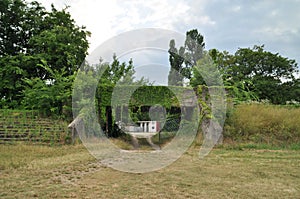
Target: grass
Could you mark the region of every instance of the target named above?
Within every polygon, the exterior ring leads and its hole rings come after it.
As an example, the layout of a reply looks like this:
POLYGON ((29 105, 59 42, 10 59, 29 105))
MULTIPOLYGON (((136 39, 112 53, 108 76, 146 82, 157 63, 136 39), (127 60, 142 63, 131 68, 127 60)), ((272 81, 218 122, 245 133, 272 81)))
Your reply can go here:
MULTIPOLYGON (((111 138, 111 142, 118 147, 125 150, 135 150, 133 146, 132 139, 130 136, 130 135, 125 134, 127 135, 122 135, 121 137, 117 138, 111 138)), ((173 140, 171 139, 174 138, 176 134, 176 132, 161 132, 160 139, 158 134, 155 135, 151 138, 153 143, 162 147, 166 145, 173 140)), ((138 141, 140 150, 153 150, 153 149, 146 140, 145 138, 139 138, 138 141)))
POLYGON ((250 141, 256 143, 265 143, 278 146, 287 144, 296 143, 300 143, 300 108, 294 108, 286 106, 280 106, 261 104, 242 104, 235 107, 230 113, 225 125, 224 138, 239 142, 250 141))
POLYGON ((100 165, 88 152, 82 145, 60 146, 48 146, 18 144, 14 145, 0 145, 0 198, 300 198, 300 153, 296 150, 279 149, 275 150, 246 147, 241 150, 235 150, 228 148, 215 148, 205 159, 198 159, 199 146, 191 147, 181 158, 171 165, 159 171, 142 174, 135 174, 120 172, 100 165))
POLYGON ((300 143, 296 143, 281 145, 272 145, 264 143, 226 143, 226 142, 222 144, 224 145, 220 145, 216 147, 222 149, 227 149, 232 150, 230 149, 237 150, 253 149, 257 149, 276 150, 300 150, 300 143))

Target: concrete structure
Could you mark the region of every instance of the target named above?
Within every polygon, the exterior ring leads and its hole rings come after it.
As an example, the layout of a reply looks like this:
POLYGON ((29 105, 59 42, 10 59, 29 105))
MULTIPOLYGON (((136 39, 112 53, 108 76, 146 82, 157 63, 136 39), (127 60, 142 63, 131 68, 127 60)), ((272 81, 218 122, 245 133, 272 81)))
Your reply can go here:
POLYGON ((129 134, 134 137, 139 138, 149 138, 157 134, 160 130, 160 123, 157 121, 138 121, 139 126, 125 126, 124 129, 125 133, 129 134))
POLYGON ((148 132, 152 133, 159 132, 160 130, 160 123, 157 121, 138 121, 139 125, 140 123, 140 128, 142 128, 143 132, 148 132))

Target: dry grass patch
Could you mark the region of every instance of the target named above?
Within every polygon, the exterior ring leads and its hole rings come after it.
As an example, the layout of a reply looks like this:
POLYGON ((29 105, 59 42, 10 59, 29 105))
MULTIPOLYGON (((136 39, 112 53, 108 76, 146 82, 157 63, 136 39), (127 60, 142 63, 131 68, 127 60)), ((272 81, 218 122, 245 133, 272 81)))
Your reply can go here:
POLYGON ((123 198, 300 198, 300 165, 300 156, 299 151, 277 150, 247 150, 241 151, 237 150, 215 149, 204 159, 198 160, 198 147, 191 147, 181 158, 171 165, 159 171, 142 174, 135 174, 120 172, 100 165, 87 151, 82 145, 57 147, 18 145, 0 146, 1 154, 0 163, 1 167, 0 174, 0 198, 7 198, 123 198), (9 166, 13 163, 19 166, 9 166))
POLYGON ((291 143, 300 143, 300 108, 287 107, 281 106, 270 105, 260 104, 243 104, 237 106, 232 112, 227 120, 225 127, 225 137, 232 140, 239 141, 251 141, 257 143, 264 143, 276 145, 283 145, 291 143))

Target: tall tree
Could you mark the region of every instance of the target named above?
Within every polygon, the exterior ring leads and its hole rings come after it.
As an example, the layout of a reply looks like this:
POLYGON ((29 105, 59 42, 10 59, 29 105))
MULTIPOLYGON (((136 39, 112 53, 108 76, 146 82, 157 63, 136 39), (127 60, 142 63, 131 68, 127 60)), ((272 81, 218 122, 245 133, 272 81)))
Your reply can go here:
POLYGON ((39 3, 35 2, 28 3, 23 0, 1 0, 0 5, 0 56, 9 55, 16 55, 19 53, 26 53, 29 46, 28 45, 30 38, 40 32, 40 24, 46 12, 45 10, 39 3))
POLYGON ((27 85, 25 79, 30 79, 39 78, 44 81, 55 81, 54 76, 44 66, 48 67, 52 70, 62 74, 66 77, 72 75, 77 70, 87 54, 88 44, 87 37, 91 34, 82 27, 77 26, 66 9, 59 11, 52 6, 52 10, 48 12, 37 2, 28 3, 23 0, 4 0, 0 2, 0 70, 0 107, 16 108, 21 106, 21 103, 24 96, 24 90, 27 85))
MULTIPOLYGON (((67 12, 67 8, 60 11, 56 10, 52 4, 52 10, 45 16, 40 28, 43 30, 40 33, 32 37, 29 42, 30 48, 29 53, 37 56, 47 61, 47 63, 51 69, 56 70, 62 70, 68 72, 64 75, 71 75, 78 70, 85 58, 87 54, 88 44, 87 37, 91 34, 85 30, 85 27, 78 27, 75 22, 71 17, 70 13, 67 12)), ((46 70, 45 73, 41 73, 37 74, 41 78, 46 80, 49 76, 46 70)), ((36 70, 33 72, 37 72, 36 70)))
POLYGON ((168 78, 168 85, 177 86, 183 86, 183 79, 184 77, 182 73, 183 72, 184 56, 185 51, 184 47, 180 47, 180 48, 179 52, 175 46, 175 40, 171 40, 169 46, 170 48, 168 52, 170 53, 169 60, 171 66, 168 78))
MULTIPOLYGON (((169 46, 169 59, 171 67, 168 78, 168 84, 171 85, 182 86, 184 81, 184 78, 190 79, 192 76, 192 68, 197 65, 197 61, 201 59, 203 56, 203 51, 205 47, 204 39, 202 35, 199 33, 197 29, 194 29, 187 32, 185 41, 184 46, 179 48, 179 51, 175 46, 175 40, 171 40, 169 46)), ((203 84, 203 79, 202 82, 203 84)))
POLYGON ((197 65, 197 61, 201 59, 203 56, 203 52, 205 47, 204 38, 198 31, 197 29, 195 29, 188 31, 186 34, 185 46, 186 52, 185 54, 186 64, 190 66, 190 67, 195 66, 197 65))

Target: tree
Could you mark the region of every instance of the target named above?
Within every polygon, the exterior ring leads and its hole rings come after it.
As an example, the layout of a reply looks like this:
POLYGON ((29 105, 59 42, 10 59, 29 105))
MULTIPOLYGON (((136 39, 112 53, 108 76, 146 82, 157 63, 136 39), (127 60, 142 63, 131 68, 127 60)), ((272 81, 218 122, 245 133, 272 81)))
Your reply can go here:
POLYGON ((218 52, 217 50, 213 50, 210 52, 215 62, 224 75, 224 81, 230 86, 238 84, 243 86, 246 90, 252 93, 260 99, 267 99, 276 104, 281 104, 285 103, 284 99, 287 99, 282 94, 288 83, 283 83, 283 79, 291 83, 295 81, 294 75, 298 70, 297 63, 293 60, 283 57, 277 53, 272 53, 264 50, 264 46, 255 46, 252 48, 239 48, 234 55, 231 55, 227 52, 218 52))
POLYGON ((221 74, 218 70, 217 66, 216 65, 213 61, 208 52, 203 52, 202 54, 202 58, 201 58, 197 61, 197 65, 195 65, 192 69, 192 73, 193 75, 190 81, 190 85, 193 87, 195 87, 199 85, 203 85, 203 81, 205 81, 205 84, 208 86, 223 86, 221 74))
MULTIPOLYGON (((47 61, 48 66, 52 69, 61 70, 66 72, 65 76, 71 75, 79 69, 87 54, 88 44, 87 37, 90 36, 90 32, 85 31, 85 27, 78 27, 75 23, 71 16, 67 11, 68 7, 60 11, 56 10, 52 4, 52 11, 45 16, 43 21, 41 25, 42 30, 39 34, 32 37, 29 42, 30 48, 28 53, 41 57, 47 61)), ((35 74, 43 79, 47 79, 49 75, 46 70, 44 73, 35 74)), ((36 72, 36 70, 32 72, 36 72)))
POLYGON ((169 52, 170 56, 169 55, 169 60, 171 67, 168 78, 168 85, 179 86, 183 86, 183 77, 182 73, 184 60, 184 55, 185 49, 182 47, 181 46, 179 51, 178 51, 175 46, 175 40, 171 40, 169 46, 170 48, 168 52, 169 52))
POLYGON ((236 73, 235 77, 240 78, 252 78, 256 76, 266 77, 270 77, 279 80, 282 78, 289 79, 294 79, 294 74, 297 70, 297 64, 295 60, 291 60, 283 57, 277 53, 275 54, 264 50, 264 45, 260 46, 254 46, 252 49, 248 48, 239 48, 235 54, 236 61, 235 64, 239 67, 232 71, 236 73))
POLYGON ((282 104, 286 103, 291 104, 295 104, 299 106, 300 100, 300 80, 299 78, 293 81, 289 81, 285 82, 284 83, 280 85, 280 98, 278 101, 282 104))
POLYGON ((26 86, 23 91, 24 95, 24 99, 22 100, 22 104, 26 109, 30 109, 39 110, 45 116, 57 116, 64 119, 70 119, 72 116, 72 87, 76 74, 66 76, 67 71, 58 70, 54 70, 49 67, 45 61, 44 65, 40 65, 49 73, 49 78, 54 80, 53 81, 45 80, 37 77, 23 80, 26 82, 26 86))
POLYGON ((239 79, 235 77, 235 73, 232 71, 237 70, 238 66, 234 63, 236 63, 236 57, 233 55, 229 54, 229 52, 225 51, 221 52, 216 49, 210 49, 209 54, 212 59, 216 65, 221 75, 222 75, 223 83, 229 93, 236 103, 243 101, 247 101, 256 100, 258 99, 257 95, 253 90, 254 86, 252 81, 249 79, 239 79))
POLYGON ((38 34, 40 31, 39 25, 41 21, 46 13, 45 9, 38 3, 36 2, 27 3, 23 0, 1 0, 0 3, 0 57, 7 55, 16 55, 20 53, 26 53, 28 46, 29 41, 32 36, 38 34))
POLYGON ((0 107, 13 108, 21 107, 24 96, 24 90, 27 86, 28 80, 38 78, 44 82, 58 82, 55 77, 45 66, 58 73, 63 74, 64 77, 72 76, 80 66, 87 54, 88 44, 87 37, 91 34, 82 27, 78 27, 75 22, 71 17, 66 8, 60 11, 56 10, 53 5, 50 12, 46 11, 38 2, 27 3, 23 0, 4 0, 0 2, 1 7, 0 10, 1 23, 0 30, 0 73, 0 107))
POLYGON ((203 52, 205 47, 204 38, 198 31, 197 29, 195 29, 188 31, 186 34, 185 46, 186 52, 185 54, 186 64, 192 67, 197 65, 197 61, 201 59, 203 56, 203 52))
POLYGON ((12 108, 17 107, 22 99, 23 94, 22 91, 24 88, 24 83, 21 78, 28 76, 26 71, 22 69, 21 64, 23 62, 23 58, 25 58, 21 55, 17 55, 15 56, 10 56, 0 57, 0 107, 3 108, 12 108))
MULTIPOLYGON (((168 84, 170 85, 183 86, 184 78, 190 79, 192 76, 192 68, 197 65, 197 61, 201 59, 203 56, 203 51, 205 47, 204 39, 202 35, 199 33, 197 29, 194 29, 187 32, 184 47, 180 47, 178 51, 176 47, 175 46, 175 40, 171 40, 169 46, 170 48, 168 52, 169 52, 169 59, 171 67, 168 78, 168 84)), ((204 83, 203 80, 202 83, 204 83)))
POLYGON ((267 99, 276 104, 283 104, 286 102, 281 100, 284 98, 280 95, 283 91, 283 79, 290 81, 294 81, 294 73, 297 72, 297 63, 293 60, 283 57, 277 53, 275 54, 264 50, 264 46, 255 46, 251 49, 247 48, 240 49, 235 53, 236 61, 235 63, 237 67, 233 71, 235 75, 234 76, 237 80, 245 79, 251 80, 254 86, 253 90, 257 95, 259 99, 267 99))
POLYGON ((102 75, 99 84, 115 85, 120 81, 124 81, 126 77, 126 81, 122 83, 130 84, 134 82, 133 81, 134 77, 133 76, 135 72, 133 66, 133 61, 129 59, 128 66, 125 62, 121 63, 120 62, 117 58, 117 57, 114 53, 113 58, 111 64, 100 63, 102 62, 101 60, 99 64, 97 67, 98 69, 96 70, 100 70, 100 68, 104 68, 105 69, 102 75))

